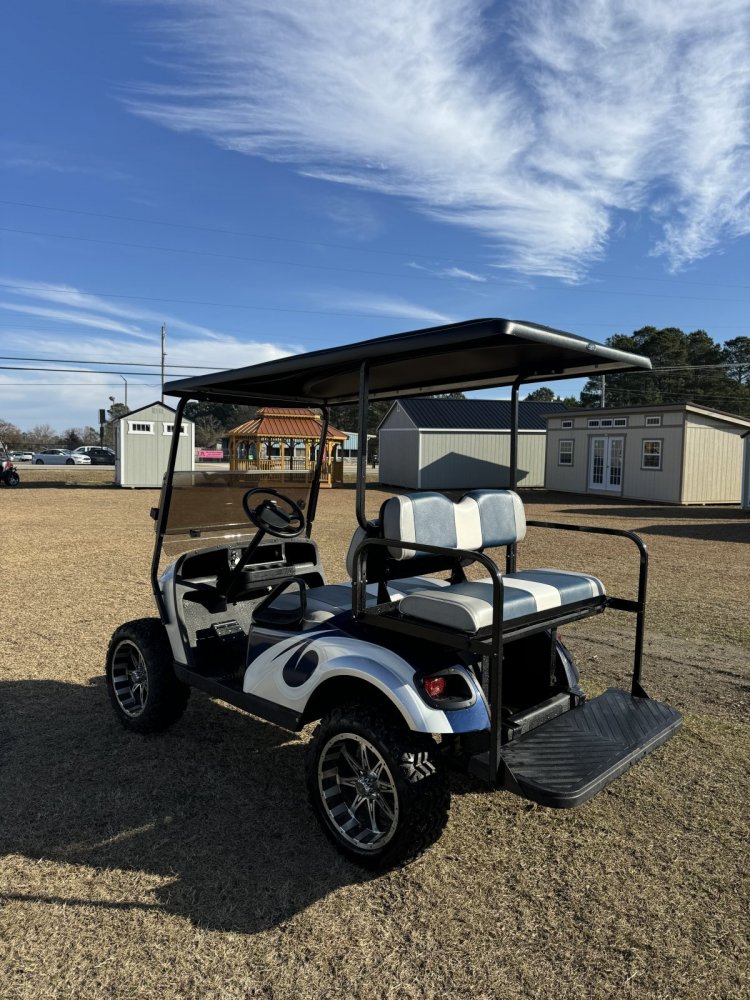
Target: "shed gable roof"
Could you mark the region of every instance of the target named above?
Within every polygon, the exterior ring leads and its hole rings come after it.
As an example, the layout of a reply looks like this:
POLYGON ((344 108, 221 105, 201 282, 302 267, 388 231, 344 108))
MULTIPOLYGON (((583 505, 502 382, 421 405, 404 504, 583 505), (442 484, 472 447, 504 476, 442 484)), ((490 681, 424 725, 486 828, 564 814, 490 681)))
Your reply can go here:
MULTIPOLYGON (((120 416, 112 419, 107 423, 115 423, 121 420, 131 420, 135 415, 142 414, 144 411, 153 409, 155 407, 165 411, 165 415, 175 415, 176 409, 158 400, 156 400, 120 416)), ((183 417, 183 423, 188 424, 192 423, 187 418, 183 417)))
MULTIPOLYGON (((429 430, 509 430, 511 422, 511 400, 468 399, 404 398, 398 401, 396 405, 400 406, 417 428, 429 430)), ((544 418, 546 414, 567 410, 565 403, 531 400, 519 402, 519 430, 545 430, 546 426, 544 418)), ((387 415, 380 427, 387 422, 387 415)))

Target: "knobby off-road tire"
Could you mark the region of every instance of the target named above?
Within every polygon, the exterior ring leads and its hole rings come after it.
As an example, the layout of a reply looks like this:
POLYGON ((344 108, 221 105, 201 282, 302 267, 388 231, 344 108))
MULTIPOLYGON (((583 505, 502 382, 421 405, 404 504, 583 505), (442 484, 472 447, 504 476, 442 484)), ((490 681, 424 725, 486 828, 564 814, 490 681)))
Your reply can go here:
POLYGON ((185 710, 190 692, 189 686, 180 681, 174 673, 172 651, 163 625, 159 619, 147 618, 126 623, 115 631, 109 645, 106 662, 106 677, 108 690, 116 715, 125 728, 143 734, 163 731, 179 719, 185 710))
POLYGON ((412 732, 403 724, 396 724, 357 704, 335 708, 323 718, 307 750, 305 761, 307 789, 312 808, 326 835, 339 851, 358 865, 375 872, 402 866, 417 858, 439 838, 447 822, 450 800, 446 770, 434 740, 428 735, 412 732))

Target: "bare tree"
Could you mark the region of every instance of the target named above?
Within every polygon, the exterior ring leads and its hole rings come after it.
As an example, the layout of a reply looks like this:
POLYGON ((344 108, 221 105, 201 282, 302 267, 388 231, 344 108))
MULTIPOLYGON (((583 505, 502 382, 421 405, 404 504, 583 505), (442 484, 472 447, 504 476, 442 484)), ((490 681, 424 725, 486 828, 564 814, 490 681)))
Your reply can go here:
POLYGON ((7 448, 14 449, 20 447, 23 439, 23 434, 17 426, 0 418, 0 438, 7 448))
POLYGON ((24 439, 27 446, 32 450, 38 450, 44 447, 57 444, 58 440, 58 434, 49 424, 35 425, 33 428, 24 434, 24 439))

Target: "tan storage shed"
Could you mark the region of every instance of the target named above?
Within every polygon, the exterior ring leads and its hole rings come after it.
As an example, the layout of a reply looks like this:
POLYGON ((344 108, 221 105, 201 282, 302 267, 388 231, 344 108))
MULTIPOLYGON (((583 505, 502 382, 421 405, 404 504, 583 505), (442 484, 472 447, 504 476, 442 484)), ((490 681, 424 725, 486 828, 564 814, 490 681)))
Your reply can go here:
POLYGON ((750 429, 750 420, 694 404, 685 403, 649 406, 567 411, 565 415, 554 413, 547 416, 546 487, 551 490, 611 496, 675 504, 740 503, 743 461, 743 434, 750 429))
MULTIPOLYGON (((408 488, 430 490, 484 488, 503 488, 509 486, 511 404, 509 400, 424 398, 407 398, 395 402, 379 425, 379 481, 384 484, 408 488)), ((545 414, 555 410, 567 412, 563 403, 535 401, 519 402, 518 469, 518 485, 522 487, 542 487, 544 483, 545 459, 545 414)))
MULTIPOLYGON (((125 487, 161 487, 167 466, 173 431, 175 410, 158 401, 124 415, 115 422, 115 484, 125 487)), ((176 467, 177 471, 194 471, 194 424, 183 418, 176 467)))

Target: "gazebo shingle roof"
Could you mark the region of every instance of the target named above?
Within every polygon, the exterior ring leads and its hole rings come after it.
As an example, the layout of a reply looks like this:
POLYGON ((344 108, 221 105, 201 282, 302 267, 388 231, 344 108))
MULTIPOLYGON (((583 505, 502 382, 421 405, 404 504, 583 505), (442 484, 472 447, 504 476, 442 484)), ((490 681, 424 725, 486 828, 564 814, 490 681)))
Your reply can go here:
MULTIPOLYGON (((320 434, 320 416, 313 409, 304 408, 266 406, 258 409, 256 417, 228 431, 229 437, 246 437, 270 439, 319 440, 320 434)), ((344 441, 348 435, 329 424, 327 436, 327 440, 344 441)))

